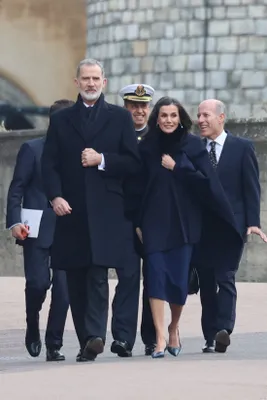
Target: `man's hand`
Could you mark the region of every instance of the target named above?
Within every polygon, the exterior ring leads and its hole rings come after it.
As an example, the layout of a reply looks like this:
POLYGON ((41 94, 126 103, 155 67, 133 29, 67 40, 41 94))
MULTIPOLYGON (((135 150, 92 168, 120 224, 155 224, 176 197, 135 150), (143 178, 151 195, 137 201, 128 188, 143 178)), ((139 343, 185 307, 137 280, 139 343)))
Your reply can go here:
POLYGON ((162 158, 162 166, 167 169, 172 170, 173 170, 176 164, 176 163, 171 156, 167 155, 163 155, 162 158))
POLYGON ((53 199, 51 203, 53 207, 53 211, 55 212, 57 216, 63 216, 71 213, 72 209, 67 201, 60 197, 55 197, 57 198, 53 199))
POLYGON ((25 225, 21 223, 20 223, 16 225, 11 229, 12 235, 13 237, 20 240, 25 240, 27 237, 29 233, 29 228, 25 225))
POLYGON ((138 226, 136 229, 136 233, 141 243, 143 243, 142 231, 141 230, 138 226))
POLYGON ((81 160, 83 167, 88 167, 97 166, 101 164, 102 159, 102 155, 96 152, 94 149, 90 148, 85 148, 87 149, 84 149, 81 156, 81 160))
POLYGON ((255 226, 251 226, 253 227, 248 227, 247 231, 247 235, 254 234, 258 235, 266 244, 267 242, 267 237, 261 229, 255 226))

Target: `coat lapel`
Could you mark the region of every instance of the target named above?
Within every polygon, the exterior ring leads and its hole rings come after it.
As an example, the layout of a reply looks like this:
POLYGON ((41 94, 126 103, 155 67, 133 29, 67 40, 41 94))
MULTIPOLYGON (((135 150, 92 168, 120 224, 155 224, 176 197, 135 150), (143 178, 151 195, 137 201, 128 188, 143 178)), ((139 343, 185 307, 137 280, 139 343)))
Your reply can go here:
POLYGON ((217 168, 217 172, 219 173, 225 169, 225 168, 228 164, 229 161, 230 160, 228 159, 235 155, 230 153, 233 151, 232 145, 231 147, 232 138, 231 134, 227 133, 227 136, 225 141, 223 147, 219 160, 217 168))
POLYGON ((93 114, 89 121, 86 125, 86 136, 90 142, 92 142, 100 131, 104 129, 105 125, 109 122, 111 112, 110 109, 105 101, 102 101, 98 106, 96 110, 93 114))
POLYGON ((86 140, 82 120, 83 122, 83 118, 80 106, 79 102, 78 104, 79 99, 75 104, 74 106, 70 107, 69 112, 67 115, 69 121, 75 130, 81 137, 84 141, 86 140))
POLYGON ((70 111, 68 114, 68 118, 70 122, 75 130, 81 137, 86 144, 87 145, 91 144, 93 140, 96 136, 104 127, 108 123, 110 116, 111 112, 108 104, 104 100, 104 95, 102 94, 97 102, 94 106, 92 111, 92 115, 90 116, 89 121, 85 121, 84 115, 85 115, 84 111, 81 97, 79 95, 77 101, 73 107, 70 107, 70 111))

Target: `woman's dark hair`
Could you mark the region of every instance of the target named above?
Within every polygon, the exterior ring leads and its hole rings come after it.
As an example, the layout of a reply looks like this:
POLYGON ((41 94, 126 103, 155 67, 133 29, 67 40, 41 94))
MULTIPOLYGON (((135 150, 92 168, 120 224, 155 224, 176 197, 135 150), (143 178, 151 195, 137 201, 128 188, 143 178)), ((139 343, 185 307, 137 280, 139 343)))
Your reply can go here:
POLYGON ((183 127, 186 132, 188 132, 191 128, 193 123, 189 115, 185 109, 178 100, 175 99, 167 96, 159 99, 155 105, 151 113, 148 121, 148 125, 150 129, 151 130, 155 129, 157 124, 158 117, 160 109, 163 106, 174 105, 177 107, 179 114, 180 119, 180 123, 183 127))

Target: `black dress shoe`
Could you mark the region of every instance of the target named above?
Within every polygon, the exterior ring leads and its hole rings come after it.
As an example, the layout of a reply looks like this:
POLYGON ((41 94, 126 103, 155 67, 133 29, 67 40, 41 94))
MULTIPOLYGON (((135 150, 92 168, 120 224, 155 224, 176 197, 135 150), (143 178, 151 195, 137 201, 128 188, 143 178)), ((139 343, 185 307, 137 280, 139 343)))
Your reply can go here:
POLYGON ((87 341, 83 350, 82 351, 82 357, 86 359, 88 360, 86 361, 93 361, 96 359, 97 355, 103 353, 104 349, 104 343, 103 339, 99 337, 94 337, 96 338, 92 338, 87 341))
POLYGON ((84 357, 83 354, 82 350, 80 348, 80 350, 76 357, 76 362, 83 362, 94 361, 94 358, 93 360, 89 360, 89 359, 84 357))
POLYGON ((38 357, 40 354, 42 346, 42 343, 40 338, 39 329, 36 333, 36 331, 32 332, 28 327, 26 331, 25 341, 25 345, 28 352, 32 357, 38 357))
POLYGON ((226 352, 227 348, 230 344, 230 337, 229 333, 225 330, 222 330, 218 332, 215 337, 215 352, 224 353, 226 352))
POLYGON ((118 355, 120 357, 124 357, 124 358, 128 357, 132 357, 132 352, 129 343, 126 341, 122 341, 116 340, 112 342, 111 348, 111 352, 118 355))
POLYGON ((46 354, 46 361, 65 361, 65 356, 57 349, 47 349, 46 354))
POLYGON ((156 345, 154 342, 153 344, 145 345, 145 355, 147 356, 151 356, 152 354, 153 353, 154 353, 156 346, 156 345))
POLYGON ((206 342, 203 348, 202 347, 202 352, 205 353, 214 353, 215 351, 214 341, 206 341, 206 342))

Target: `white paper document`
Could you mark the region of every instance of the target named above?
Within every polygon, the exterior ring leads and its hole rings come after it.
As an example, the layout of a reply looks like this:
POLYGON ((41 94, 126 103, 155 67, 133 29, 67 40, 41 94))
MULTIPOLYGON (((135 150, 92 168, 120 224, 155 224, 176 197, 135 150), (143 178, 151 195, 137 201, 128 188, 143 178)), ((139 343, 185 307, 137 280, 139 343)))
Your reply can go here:
POLYGON ((31 238, 38 238, 39 231, 41 219, 43 214, 43 210, 39 210, 22 208, 21 213, 21 222, 24 224, 29 226, 29 233, 28 237, 31 238))

